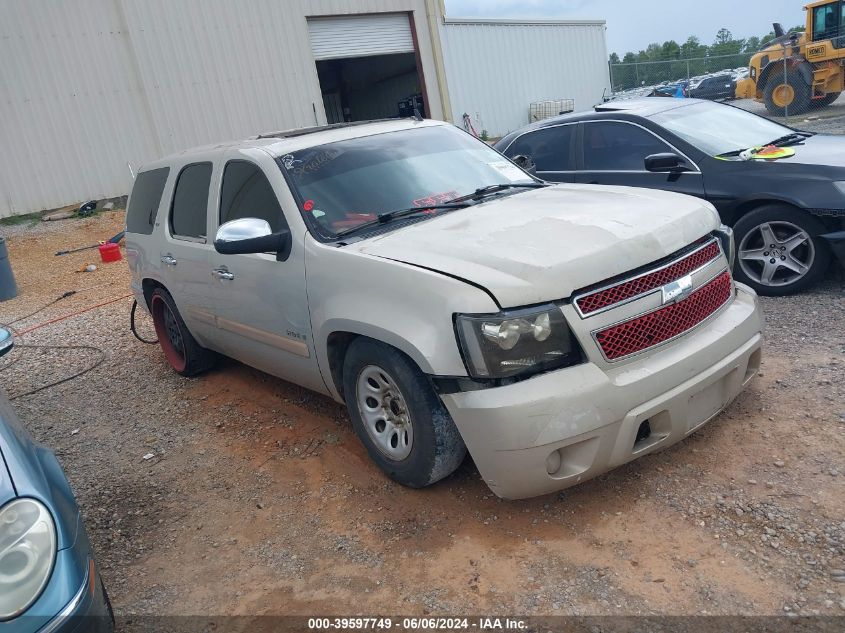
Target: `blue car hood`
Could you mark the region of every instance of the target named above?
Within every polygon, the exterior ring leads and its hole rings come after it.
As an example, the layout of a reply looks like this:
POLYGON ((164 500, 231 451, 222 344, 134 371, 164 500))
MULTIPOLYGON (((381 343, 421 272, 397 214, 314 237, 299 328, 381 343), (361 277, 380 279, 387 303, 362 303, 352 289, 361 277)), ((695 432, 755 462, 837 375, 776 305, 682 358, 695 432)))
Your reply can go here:
POLYGON ((30 497, 41 501, 52 513, 57 529, 58 549, 64 549, 72 546, 76 539, 79 517, 78 507, 60 465, 51 451, 34 443, 13 410, 4 391, 0 387, 0 507, 15 497, 30 497))

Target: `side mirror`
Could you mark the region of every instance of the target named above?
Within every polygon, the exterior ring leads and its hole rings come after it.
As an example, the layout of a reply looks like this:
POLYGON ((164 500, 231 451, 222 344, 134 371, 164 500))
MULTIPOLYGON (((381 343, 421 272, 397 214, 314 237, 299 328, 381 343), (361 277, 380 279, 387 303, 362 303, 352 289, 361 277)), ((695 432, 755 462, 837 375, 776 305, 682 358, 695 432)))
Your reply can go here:
POLYGON ((645 169, 650 172, 667 172, 676 173, 690 170, 683 158, 673 153, 667 152, 665 153, 660 153, 647 156, 644 160, 645 169))
POLYGON ((218 253, 227 255, 238 254, 266 253, 271 252, 277 253, 277 260, 282 261, 286 260, 290 254, 292 243, 291 233, 286 229, 274 233, 266 220, 255 218, 242 218, 227 222, 219 227, 215 237, 214 244, 215 249, 218 253))
POLYGON ((13 336, 11 331, 5 328, 0 328, 0 358, 7 353, 12 349, 14 343, 13 336))
POLYGON ((529 155, 524 155, 520 154, 515 156, 511 158, 512 162, 513 162, 522 169, 532 175, 536 175, 536 165, 533 160, 529 155))

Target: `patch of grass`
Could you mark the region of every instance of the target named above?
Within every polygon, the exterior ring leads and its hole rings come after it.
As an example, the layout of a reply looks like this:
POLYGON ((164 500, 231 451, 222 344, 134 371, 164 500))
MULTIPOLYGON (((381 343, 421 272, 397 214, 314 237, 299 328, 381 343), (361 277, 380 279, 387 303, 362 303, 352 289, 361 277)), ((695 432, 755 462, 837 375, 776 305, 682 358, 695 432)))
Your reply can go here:
POLYGON ((23 214, 0 218, 0 225, 5 226, 13 226, 25 224, 34 225, 41 221, 41 213, 37 212, 35 213, 23 214))

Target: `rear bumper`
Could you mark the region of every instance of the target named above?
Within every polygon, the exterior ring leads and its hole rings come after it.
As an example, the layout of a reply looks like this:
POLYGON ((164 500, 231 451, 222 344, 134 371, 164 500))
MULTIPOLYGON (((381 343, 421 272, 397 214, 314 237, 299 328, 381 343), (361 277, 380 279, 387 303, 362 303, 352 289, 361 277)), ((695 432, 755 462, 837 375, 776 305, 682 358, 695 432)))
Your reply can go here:
POLYGON ((605 372, 591 363, 542 375, 505 387, 442 396, 484 480, 497 495, 512 499, 529 497, 567 488, 646 454, 678 442, 723 410, 755 375, 761 361, 762 323, 755 294, 739 283, 736 299, 715 319, 666 348, 605 372), (649 435, 637 442, 637 434, 648 421, 649 435))

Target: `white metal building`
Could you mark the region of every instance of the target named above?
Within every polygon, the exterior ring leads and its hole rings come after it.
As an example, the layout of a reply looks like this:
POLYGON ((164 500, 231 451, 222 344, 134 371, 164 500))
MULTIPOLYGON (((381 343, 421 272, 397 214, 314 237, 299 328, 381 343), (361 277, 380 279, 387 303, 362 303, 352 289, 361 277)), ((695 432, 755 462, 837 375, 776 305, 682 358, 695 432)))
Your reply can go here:
POLYGON ((23 0, 0 1, 0 217, 59 207, 76 202, 128 194, 132 180, 129 168, 192 146, 242 138, 263 132, 350 120, 411 115, 415 107, 428 117, 460 122, 463 111, 478 118, 492 136, 527 123, 528 103, 541 99, 575 98, 578 110, 598 102, 608 77, 603 23, 554 23, 444 20, 444 0, 23 0))
POLYGON ((485 129, 491 137, 500 137, 529 123, 529 105, 535 102, 551 100, 574 100, 574 111, 588 109, 601 102, 603 94, 610 91, 605 21, 564 21, 496 19, 458 19, 446 18, 440 26, 451 108, 455 122, 459 122, 464 113, 469 114, 478 133, 485 129))

